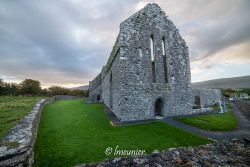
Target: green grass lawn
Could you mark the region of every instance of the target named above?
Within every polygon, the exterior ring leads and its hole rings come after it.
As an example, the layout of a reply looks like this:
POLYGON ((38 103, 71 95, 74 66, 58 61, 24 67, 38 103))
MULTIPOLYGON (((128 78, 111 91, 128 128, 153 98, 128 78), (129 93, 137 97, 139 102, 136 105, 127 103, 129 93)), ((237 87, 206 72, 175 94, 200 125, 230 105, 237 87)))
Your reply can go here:
POLYGON ((115 127, 110 125, 108 117, 104 114, 102 104, 84 104, 84 100, 62 100, 46 105, 42 114, 38 135, 35 147, 35 166, 72 166, 81 163, 96 162, 108 158, 114 157, 114 155, 105 156, 105 151, 108 146, 114 148, 118 145, 120 149, 137 149, 146 150, 147 153, 151 153, 155 149, 161 150, 172 147, 188 146, 192 146, 204 144, 212 142, 211 140, 201 137, 158 121, 154 122, 137 124, 125 126, 115 127))
POLYGON ((203 129, 207 130, 216 131, 222 130, 223 131, 229 131, 235 129, 237 125, 237 121, 233 113, 231 111, 221 114, 217 114, 207 115, 193 116, 180 118, 176 118, 176 120, 177 120, 190 125, 203 129))
POLYGON ((21 119, 30 112, 30 111, 36 103, 42 99, 42 97, 30 97, 12 96, 0 96, 0 139, 6 135, 11 127, 12 127, 21 119))

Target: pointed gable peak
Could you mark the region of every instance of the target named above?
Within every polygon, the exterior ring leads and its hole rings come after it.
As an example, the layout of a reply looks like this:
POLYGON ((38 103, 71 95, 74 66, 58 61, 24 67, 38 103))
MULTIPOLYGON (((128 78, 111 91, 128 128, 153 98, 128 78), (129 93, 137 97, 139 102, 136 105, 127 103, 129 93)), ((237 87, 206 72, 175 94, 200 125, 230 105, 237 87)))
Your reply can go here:
POLYGON ((166 16, 165 12, 155 3, 150 3, 148 4, 134 14, 120 24, 125 24, 132 21, 132 23, 134 19, 135 20, 143 15, 149 17, 149 18, 154 17, 158 16, 156 15, 161 15, 161 17, 164 16, 162 17, 166 16))
POLYGON ((161 8, 159 7, 160 6, 155 3, 150 3, 148 4, 144 7, 144 9, 157 10, 161 10, 161 8))

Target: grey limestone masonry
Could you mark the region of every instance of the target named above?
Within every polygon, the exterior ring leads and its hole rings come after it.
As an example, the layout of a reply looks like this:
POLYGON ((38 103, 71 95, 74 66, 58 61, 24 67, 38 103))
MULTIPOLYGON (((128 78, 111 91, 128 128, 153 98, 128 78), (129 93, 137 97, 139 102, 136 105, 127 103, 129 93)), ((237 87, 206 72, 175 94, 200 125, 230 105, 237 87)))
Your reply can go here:
POLYGON ((192 114, 192 109, 193 103, 192 98, 189 53, 185 42, 180 35, 178 30, 173 23, 166 15, 157 4, 148 4, 142 9, 124 21, 120 25, 120 31, 107 63, 102 69, 101 73, 93 80, 89 84, 89 98, 93 101, 100 101, 110 108, 120 121, 129 121, 153 119, 157 116, 168 117, 168 116, 187 115, 192 114))
POLYGON ((193 89, 192 92, 193 93, 192 96, 193 106, 195 106, 200 105, 205 107, 207 106, 211 106, 216 104, 220 101, 221 97, 221 91, 218 89, 193 89))

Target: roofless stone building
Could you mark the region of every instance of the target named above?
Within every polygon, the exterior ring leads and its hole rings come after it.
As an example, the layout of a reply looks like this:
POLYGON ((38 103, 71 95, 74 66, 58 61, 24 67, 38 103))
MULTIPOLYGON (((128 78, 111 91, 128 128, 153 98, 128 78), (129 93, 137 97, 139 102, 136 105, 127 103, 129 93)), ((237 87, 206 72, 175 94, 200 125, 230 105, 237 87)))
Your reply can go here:
POLYGON ((190 65, 188 49, 185 42, 180 35, 178 30, 175 26, 157 4, 148 4, 142 9, 124 21, 120 25, 120 31, 110 56, 107 63, 103 68, 100 74, 93 80, 89 84, 89 96, 91 101, 101 101, 108 106, 121 122, 126 121, 153 119, 157 116, 164 116, 162 117, 181 115, 192 114, 192 110, 193 102, 191 98, 192 94, 190 75, 190 65))

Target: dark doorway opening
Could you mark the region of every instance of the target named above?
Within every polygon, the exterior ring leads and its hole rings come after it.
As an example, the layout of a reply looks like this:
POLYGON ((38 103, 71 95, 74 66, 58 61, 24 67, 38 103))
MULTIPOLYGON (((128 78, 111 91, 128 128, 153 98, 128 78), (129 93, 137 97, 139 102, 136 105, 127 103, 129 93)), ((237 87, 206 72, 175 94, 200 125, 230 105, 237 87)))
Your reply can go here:
POLYGON ((195 108, 200 108, 201 105, 200 96, 195 96, 195 108))
POLYGON ((163 101, 161 99, 157 99, 155 103, 155 116, 163 116, 163 101))
POLYGON ((97 101, 101 100, 100 99, 100 95, 98 93, 97 97, 97 101))

